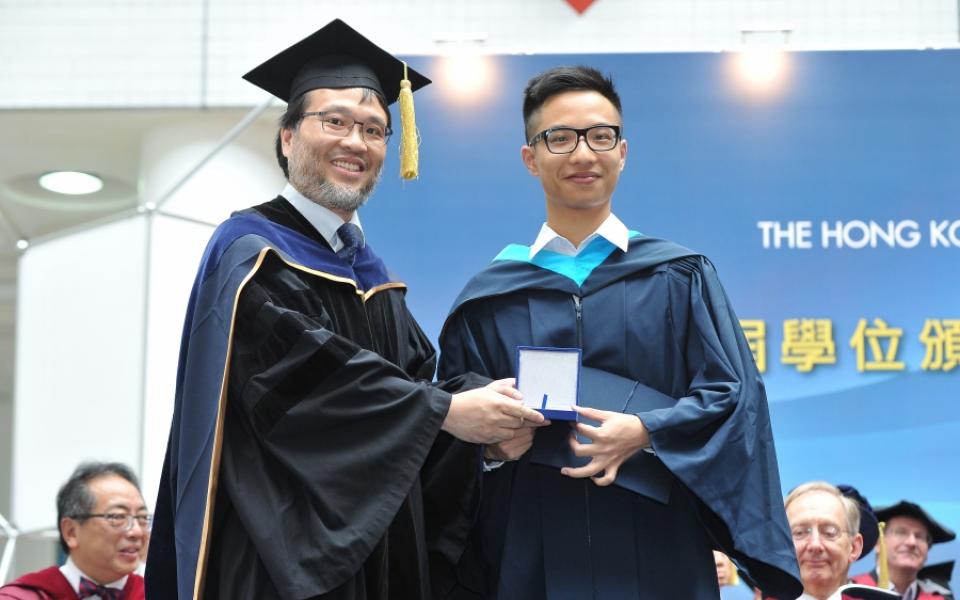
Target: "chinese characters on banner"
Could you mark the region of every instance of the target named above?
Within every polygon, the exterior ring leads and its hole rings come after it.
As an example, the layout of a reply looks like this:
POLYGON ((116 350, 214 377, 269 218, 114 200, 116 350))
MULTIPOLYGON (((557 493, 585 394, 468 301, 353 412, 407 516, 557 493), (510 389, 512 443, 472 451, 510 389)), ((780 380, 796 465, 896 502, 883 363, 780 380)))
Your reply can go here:
MULTIPOLYGON (((837 354, 832 319, 798 319, 784 320, 780 359, 781 364, 794 366, 798 372, 807 373, 819 366, 836 364, 837 354)), ((883 319, 874 318, 871 326, 865 318, 860 318, 848 344, 856 356, 858 372, 904 371, 907 366, 897 357, 904 328, 889 326, 883 319)), ((925 354, 920 366, 921 370, 948 372, 960 365, 960 319, 926 319, 918 338, 924 344, 925 354)), ((765 321, 747 319, 739 321, 760 373, 767 371, 767 329, 765 321)))

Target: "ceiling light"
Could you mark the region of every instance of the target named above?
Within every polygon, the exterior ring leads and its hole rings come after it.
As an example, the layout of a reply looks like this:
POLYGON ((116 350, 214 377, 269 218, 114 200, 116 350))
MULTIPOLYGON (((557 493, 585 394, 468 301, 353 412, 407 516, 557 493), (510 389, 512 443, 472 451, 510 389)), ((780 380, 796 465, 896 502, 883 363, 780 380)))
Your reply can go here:
POLYGON ((785 87, 790 66, 790 62, 787 51, 793 28, 788 26, 741 29, 741 45, 733 63, 735 67, 735 81, 741 90, 753 96, 770 97, 778 95, 785 87))
POLYGON ((100 191, 103 187, 103 180, 99 177, 88 173, 73 171, 55 171, 40 176, 38 182, 42 188, 57 193, 71 195, 85 195, 100 191))
POLYGON ((452 95, 460 99, 468 99, 476 101, 485 95, 485 91, 489 89, 491 77, 491 59, 485 56, 470 54, 457 54, 445 58, 443 73, 445 77, 447 91, 452 95))
POLYGON ((441 64, 442 82, 439 89, 452 99, 459 102, 483 102, 489 93, 493 76, 492 58, 484 54, 484 45, 488 34, 480 32, 464 32, 462 33, 447 33, 434 36, 434 42, 443 58, 441 64))
POLYGON ((738 59, 738 66, 740 75, 747 84, 756 88, 769 88, 777 86, 782 80, 786 65, 785 52, 773 49, 750 49, 740 53, 738 59))

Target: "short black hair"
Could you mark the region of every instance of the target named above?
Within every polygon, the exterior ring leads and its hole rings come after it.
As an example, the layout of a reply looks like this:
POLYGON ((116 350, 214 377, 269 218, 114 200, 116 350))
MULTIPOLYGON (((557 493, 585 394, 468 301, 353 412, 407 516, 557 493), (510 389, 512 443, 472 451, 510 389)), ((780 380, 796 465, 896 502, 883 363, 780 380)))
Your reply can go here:
MULTIPOLYGON (((289 179, 288 161, 282 150, 281 132, 285 129, 297 129, 303 118, 302 115, 305 111, 307 103, 307 97, 311 90, 301 94, 288 104, 285 111, 279 120, 279 128, 275 140, 275 152, 278 163, 286 179, 289 179)), ((365 102, 373 95, 386 113, 388 131, 391 124, 391 114, 385 97, 377 91, 367 88, 360 88, 363 92, 361 101, 365 102)))
POLYGON ((57 495, 57 525, 60 538, 60 546, 65 554, 69 554, 69 550, 60 528, 60 522, 65 516, 81 521, 85 520, 78 515, 89 514, 92 510, 96 500, 89 488, 89 483, 96 478, 109 475, 116 475, 126 480, 132 484, 140 491, 140 485, 137 477, 132 470, 126 464, 115 462, 84 462, 79 465, 70 477, 60 488, 57 495))
POLYGON ((526 141, 538 132, 532 131, 532 120, 534 115, 549 98, 558 94, 573 91, 596 91, 612 103, 618 113, 622 115, 621 101, 611 77, 605 76, 596 69, 586 66, 564 66, 553 68, 540 73, 530 79, 523 93, 523 115, 526 141))

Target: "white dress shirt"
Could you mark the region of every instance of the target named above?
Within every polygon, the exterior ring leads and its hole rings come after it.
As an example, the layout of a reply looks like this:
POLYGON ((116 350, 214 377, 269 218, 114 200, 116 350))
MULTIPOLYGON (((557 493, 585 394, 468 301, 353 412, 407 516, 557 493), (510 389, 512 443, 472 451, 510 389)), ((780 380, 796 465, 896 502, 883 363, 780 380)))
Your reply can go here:
MULTIPOLYGON (((76 566, 72 559, 68 557, 64 565, 60 567, 60 570, 71 586, 74 591, 79 595, 80 581, 82 576, 95 582, 95 580, 84 573, 76 566)), ((124 576, 118 580, 108 584, 104 584, 104 587, 118 589, 122 590, 125 586, 128 576, 124 576)), ((102 600, 98 594, 87 598, 102 600)))
POLYGON ((627 251, 629 243, 629 230, 612 212, 594 232, 585 238, 578 246, 574 246, 571 242, 553 230, 547 223, 543 224, 537 238, 531 246, 529 257, 531 261, 541 250, 546 250, 566 256, 576 256, 582 251, 597 237, 602 237, 622 250, 627 251))
MULTIPOLYGON (((330 245, 334 252, 339 251, 344 245, 337 234, 337 230, 345 222, 337 214, 306 197, 288 183, 284 188, 280 195, 289 201, 310 223, 330 245)), ((349 222, 355 224, 361 231, 361 241, 365 240, 358 214, 355 210, 349 222)))
MULTIPOLYGON (((841 593, 838 589, 825 600, 841 600, 841 593)), ((797 600, 817 600, 815 597, 804 592, 797 600)))

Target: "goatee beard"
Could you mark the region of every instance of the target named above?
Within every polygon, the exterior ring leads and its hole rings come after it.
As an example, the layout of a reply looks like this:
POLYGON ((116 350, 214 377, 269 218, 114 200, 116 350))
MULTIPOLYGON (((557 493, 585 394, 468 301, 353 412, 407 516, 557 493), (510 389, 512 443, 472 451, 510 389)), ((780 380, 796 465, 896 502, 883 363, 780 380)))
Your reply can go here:
POLYGON ((320 205, 331 210, 343 212, 353 212, 365 204, 380 180, 382 173, 382 168, 378 170, 377 175, 361 188, 354 188, 335 183, 325 178, 322 173, 308 173, 297 157, 290 161, 289 178, 290 183, 306 197, 320 205))
POLYGON ((310 193, 305 193, 305 195, 326 208, 337 211, 348 212, 354 212, 366 203, 380 179, 380 171, 369 183, 358 189, 337 184, 326 179, 315 181, 309 188, 310 193))

